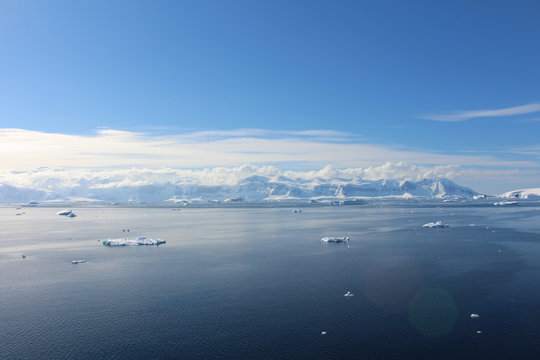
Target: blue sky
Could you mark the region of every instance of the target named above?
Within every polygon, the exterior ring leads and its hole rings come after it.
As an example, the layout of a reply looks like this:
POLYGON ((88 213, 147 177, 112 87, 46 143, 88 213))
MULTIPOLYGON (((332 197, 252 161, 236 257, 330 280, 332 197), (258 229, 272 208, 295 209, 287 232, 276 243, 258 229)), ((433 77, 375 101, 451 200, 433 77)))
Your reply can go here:
MULTIPOLYGON (((540 20, 539 1, 217 1, 6 1, 0 2, 0 129, 13 128, 43 133, 96 137, 98 129, 112 129, 151 136, 198 134, 211 131, 231 141, 240 138, 230 132, 237 129, 263 129, 243 136, 270 139, 297 136, 294 132, 323 129, 339 132, 339 136, 317 136, 318 143, 367 144, 393 150, 392 158, 372 154, 376 160, 416 162, 412 153, 433 154, 433 159, 418 157, 418 164, 439 165, 458 165, 466 169, 519 171, 521 176, 493 179, 487 190, 503 191, 518 187, 540 187, 540 20)), ((351 161, 338 166, 368 166, 366 160, 351 161)), ((479 179, 462 178, 470 187, 485 183, 479 179)), ((265 164, 273 161, 253 158, 250 162, 265 164)), ((298 166, 280 159, 281 165, 298 166)), ((234 161, 224 161, 223 165, 234 165, 234 161)), ((194 166, 178 163, 170 166, 194 166)), ((309 161, 310 166, 324 165, 309 161)))

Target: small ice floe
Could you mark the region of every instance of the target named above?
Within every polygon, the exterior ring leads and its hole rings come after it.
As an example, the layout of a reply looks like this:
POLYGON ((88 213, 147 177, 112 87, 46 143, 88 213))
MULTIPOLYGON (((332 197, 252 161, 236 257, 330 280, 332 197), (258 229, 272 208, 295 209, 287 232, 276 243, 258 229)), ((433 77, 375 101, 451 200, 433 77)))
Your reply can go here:
POLYGON ((346 242, 348 243, 350 239, 348 238, 350 237, 339 237, 341 238, 335 237, 325 237, 321 239, 322 242, 331 243, 341 243, 346 242))
POLYGON ((473 313, 469 316, 472 318, 479 318, 480 317, 479 314, 475 313, 473 313))
POLYGON ((349 291, 345 294, 343 295, 346 297, 352 297, 355 295, 353 294, 349 291))
POLYGON ((295 213, 302 213, 302 210, 300 209, 293 209, 292 212, 295 213))
POLYGON ((327 331, 323 331, 322 330, 321 335, 326 335, 327 333, 327 331))
POLYGON ((479 330, 476 331, 477 334, 481 334, 483 332, 479 330))
POLYGON ((473 200, 476 200, 487 199, 487 195, 483 194, 479 194, 481 195, 477 195, 473 196, 473 200))
POLYGON ((78 216, 74 213, 72 212, 66 216, 72 218, 78 216))
POLYGON ((152 245, 158 245, 166 243, 166 241, 162 239, 154 239, 143 237, 139 237, 136 239, 111 239, 103 240, 103 245, 110 246, 131 246, 152 245))
POLYGON ((72 264, 76 264, 85 263, 87 262, 87 260, 81 259, 77 260, 72 260, 72 264))
POLYGON ((505 206, 514 205, 518 205, 518 202, 516 201, 498 201, 500 202, 496 202, 492 205, 499 206, 505 206))
POLYGON ((427 223, 423 225, 423 227, 428 228, 445 228, 450 226, 448 224, 444 224, 443 222, 439 220, 439 221, 427 223))
POLYGON ((58 214, 56 215, 67 216, 69 215, 72 214, 72 210, 69 210, 65 209, 67 210, 62 210, 56 213, 58 214))

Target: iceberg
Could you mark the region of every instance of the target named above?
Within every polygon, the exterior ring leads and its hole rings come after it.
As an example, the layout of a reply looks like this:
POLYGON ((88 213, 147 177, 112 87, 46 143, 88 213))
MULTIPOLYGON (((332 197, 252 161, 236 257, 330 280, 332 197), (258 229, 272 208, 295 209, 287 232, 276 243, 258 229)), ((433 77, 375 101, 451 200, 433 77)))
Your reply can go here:
POLYGON ((423 225, 423 227, 428 228, 445 228, 450 226, 448 224, 444 224, 443 222, 439 220, 439 221, 427 223, 423 225))
POLYGON ((479 318, 480 317, 479 314, 475 313, 473 313, 469 316, 472 318, 479 318))
POLYGON ((57 215, 66 216, 70 216, 68 215, 72 214, 72 210, 64 210, 57 212, 57 215))
POLYGON ((476 200, 487 199, 487 195, 483 194, 481 194, 473 196, 473 200, 476 200))
POLYGON ((346 297, 351 297, 355 295, 353 294, 349 291, 345 294, 343 295, 346 297))
POLYGON ((122 239, 111 239, 103 240, 103 245, 110 246, 130 246, 153 245, 158 245, 166 243, 166 241, 162 239, 154 239, 143 237, 139 237, 136 239, 130 239, 126 238, 122 239))
POLYGON ((78 260, 72 260, 72 264, 78 264, 87 262, 87 260, 80 259, 78 260))
POLYGON ((336 243, 347 242, 349 241, 349 237, 343 237, 339 238, 333 237, 325 237, 321 239, 322 242, 331 243, 336 243))
POLYGON ((496 202, 492 205, 499 206, 503 206, 514 205, 518 205, 518 202, 516 201, 498 201, 500 202, 496 202))

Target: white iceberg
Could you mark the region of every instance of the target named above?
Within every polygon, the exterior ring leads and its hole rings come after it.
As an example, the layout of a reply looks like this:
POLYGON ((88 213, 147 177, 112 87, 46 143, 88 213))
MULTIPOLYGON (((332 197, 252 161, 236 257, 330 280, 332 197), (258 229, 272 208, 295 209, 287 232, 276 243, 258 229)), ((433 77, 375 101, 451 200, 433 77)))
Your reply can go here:
POLYGON ((503 206, 514 205, 518 205, 518 202, 516 201, 498 201, 500 202, 496 202, 492 205, 499 206, 503 206))
POLYGON ((349 291, 345 294, 343 295, 346 297, 351 297, 355 295, 353 294, 349 291))
POLYGON ((66 216, 72 218, 78 216, 74 213, 72 212, 66 216))
POLYGON ((423 227, 428 228, 445 228, 450 226, 448 224, 444 224, 443 222, 439 220, 439 221, 427 223, 423 225, 423 227))
POLYGON ((162 239, 154 239, 143 237, 139 237, 136 239, 126 239, 128 238, 120 239, 108 239, 103 241, 103 245, 110 246, 130 246, 153 245, 158 245, 166 243, 166 241, 162 239))
POLYGON ((480 317, 479 314, 475 313, 473 313, 469 316, 472 318, 479 318, 480 317))
POLYGON ((487 199, 487 195, 483 194, 481 194, 473 196, 473 200, 476 200, 487 199))
POLYGON ((333 237, 325 237, 321 239, 322 242, 331 243, 336 243, 347 242, 349 241, 349 237, 343 237, 339 238, 333 237))
POLYGON ((72 260, 72 264, 78 264, 87 262, 87 260, 80 259, 78 260, 72 260))
POLYGON ((57 215, 66 216, 70 215, 71 213, 72 215, 72 210, 64 210, 57 212, 57 215))

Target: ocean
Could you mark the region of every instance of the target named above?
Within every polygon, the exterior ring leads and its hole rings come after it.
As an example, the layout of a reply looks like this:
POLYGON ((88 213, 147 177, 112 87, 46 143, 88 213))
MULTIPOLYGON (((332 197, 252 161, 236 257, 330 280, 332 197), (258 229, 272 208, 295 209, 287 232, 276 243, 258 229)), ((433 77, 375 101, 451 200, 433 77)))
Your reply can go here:
POLYGON ((539 359, 540 351, 540 204, 528 201, 515 206, 494 206, 486 201, 462 203, 379 201, 357 206, 302 207, 302 213, 286 207, 189 208, 98 206, 73 207, 74 219, 56 215, 60 208, 40 206, 20 209, 0 207, 0 359, 539 359), (104 239, 141 236, 167 240, 161 246, 109 247, 102 245, 104 239), (349 245, 324 243, 319 240, 325 236, 350 237, 349 245), (421 225, 440 220, 450 227, 427 229, 421 225), (80 258, 88 262, 71 264, 80 258))

